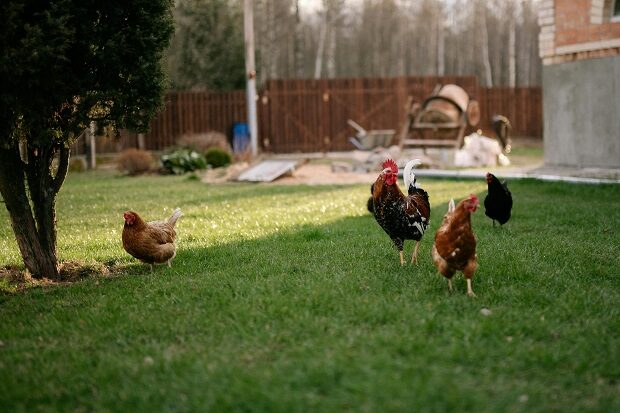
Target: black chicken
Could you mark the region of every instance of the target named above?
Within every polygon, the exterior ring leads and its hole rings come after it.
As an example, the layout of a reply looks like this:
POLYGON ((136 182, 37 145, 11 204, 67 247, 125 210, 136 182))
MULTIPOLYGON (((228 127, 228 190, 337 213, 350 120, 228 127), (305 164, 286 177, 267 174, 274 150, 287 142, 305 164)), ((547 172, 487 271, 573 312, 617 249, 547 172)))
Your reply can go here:
POLYGON ((513 202, 511 193, 508 188, 506 181, 500 182, 497 177, 490 173, 486 173, 486 179, 488 186, 488 193, 484 201, 485 211, 486 215, 493 220, 493 226, 497 220, 502 226, 510 219, 513 202))

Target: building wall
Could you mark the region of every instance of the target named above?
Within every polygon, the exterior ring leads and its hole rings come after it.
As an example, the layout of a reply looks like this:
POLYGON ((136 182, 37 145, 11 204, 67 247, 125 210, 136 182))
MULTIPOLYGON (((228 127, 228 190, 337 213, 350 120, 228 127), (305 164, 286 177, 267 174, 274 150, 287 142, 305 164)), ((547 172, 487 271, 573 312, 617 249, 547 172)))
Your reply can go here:
POLYGON ((545 165, 554 166, 620 168, 620 56, 608 58, 584 60, 560 64, 543 66, 544 143, 545 165))
POLYGON ((620 19, 612 16, 613 0, 541 0, 539 12, 539 22, 541 29, 539 40, 541 57, 543 61, 543 100, 545 164, 553 166, 620 168, 620 19))
POLYGON ((611 17, 613 1, 609 0, 541 0, 539 12, 539 23, 541 27, 541 32, 539 40, 540 54, 545 65, 594 58, 607 57, 620 55, 620 19, 611 17))

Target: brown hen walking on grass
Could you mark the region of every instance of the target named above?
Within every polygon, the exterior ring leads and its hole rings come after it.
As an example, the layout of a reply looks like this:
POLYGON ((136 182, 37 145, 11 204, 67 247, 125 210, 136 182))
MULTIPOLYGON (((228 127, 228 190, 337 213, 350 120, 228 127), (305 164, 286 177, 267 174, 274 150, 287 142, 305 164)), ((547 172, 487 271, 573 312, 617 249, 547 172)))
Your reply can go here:
POLYGON ((473 194, 468 198, 463 200, 455 207, 454 200, 450 201, 449 207, 441 225, 436 233, 432 253, 433 260, 440 273, 447 278, 450 291, 452 291, 452 284, 451 279, 456 271, 462 271, 467 281, 467 295, 475 296, 470 282, 477 268, 476 239, 471 226, 471 213, 475 212, 479 204, 478 198, 473 194))
POLYGON ((154 264, 167 263, 169 267, 176 254, 176 233, 174 227, 178 218, 182 216, 181 210, 178 207, 166 221, 161 221, 145 222, 136 212, 128 211, 124 213, 125 224, 122 235, 123 247, 129 254, 145 263, 150 264, 152 270, 154 264))

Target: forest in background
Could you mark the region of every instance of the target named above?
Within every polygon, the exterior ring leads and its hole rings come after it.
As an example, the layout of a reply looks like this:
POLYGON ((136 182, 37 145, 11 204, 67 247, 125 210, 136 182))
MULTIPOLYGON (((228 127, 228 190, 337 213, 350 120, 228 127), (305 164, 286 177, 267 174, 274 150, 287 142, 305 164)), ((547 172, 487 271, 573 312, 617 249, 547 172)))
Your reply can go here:
MULTIPOLYGON (((322 0, 322 7, 312 11, 301 9, 300 0, 254 0, 258 86, 268 79, 310 78, 475 75, 482 86, 539 86, 541 79, 541 61, 538 54, 537 0, 322 0)), ((167 64, 172 90, 232 90, 245 88, 244 63, 243 0, 176 0, 174 10, 175 34, 167 55, 167 64)))

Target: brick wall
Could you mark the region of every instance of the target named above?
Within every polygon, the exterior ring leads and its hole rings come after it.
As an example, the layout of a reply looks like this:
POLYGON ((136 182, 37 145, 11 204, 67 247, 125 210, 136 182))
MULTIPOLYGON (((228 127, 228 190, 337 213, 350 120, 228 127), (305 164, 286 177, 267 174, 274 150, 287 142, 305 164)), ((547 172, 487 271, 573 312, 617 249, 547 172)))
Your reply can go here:
POLYGON ((620 19, 612 17, 613 0, 542 0, 539 9, 539 22, 541 29, 539 40, 541 56, 545 65, 595 58, 620 55, 620 19))

